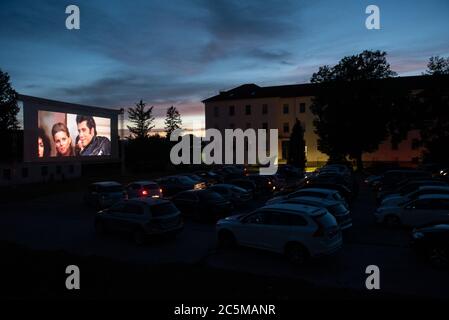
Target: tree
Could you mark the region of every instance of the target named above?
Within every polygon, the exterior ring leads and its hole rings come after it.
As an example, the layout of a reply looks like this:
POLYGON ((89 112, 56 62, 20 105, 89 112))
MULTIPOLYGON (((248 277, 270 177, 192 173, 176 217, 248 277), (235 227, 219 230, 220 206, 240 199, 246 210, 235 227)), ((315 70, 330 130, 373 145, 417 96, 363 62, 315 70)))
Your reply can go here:
POLYGON ((445 57, 447 58, 436 56, 434 56, 429 59, 429 61, 427 65, 427 69, 425 74, 432 75, 449 75, 449 57, 445 57))
POLYGON ((165 122, 165 129, 167 136, 168 140, 173 131, 177 129, 181 128, 182 122, 180 114, 176 108, 172 106, 171 107, 167 109, 166 117, 165 122))
POLYGON ((364 51, 360 54, 344 57, 336 66, 321 66, 318 71, 312 75, 311 82, 320 84, 315 95, 311 109, 315 116, 314 124, 315 130, 319 137, 318 142, 318 149, 328 155, 331 161, 344 161, 347 156, 357 160, 357 166, 359 170, 363 169, 362 155, 366 152, 373 152, 389 135, 390 114, 396 109, 401 110, 402 106, 406 105, 407 97, 406 91, 399 90, 383 80, 397 75, 391 70, 386 58, 386 53, 379 51, 364 51))
POLYGON ((152 115, 153 106, 146 110, 146 105, 141 99, 140 102, 136 104, 135 108, 128 108, 128 115, 129 119, 133 126, 127 126, 132 135, 136 139, 143 139, 148 137, 150 131, 154 126, 153 124, 154 118, 152 115))
POLYGON ((289 148, 288 163, 297 167, 304 170, 306 163, 305 145, 304 134, 304 130, 300 121, 297 118, 292 130, 289 143, 289 148))
POLYGON ((0 69, 0 132, 15 130, 19 130, 19 122, 17 118, 17 114, 19 113, 18 101, 18 94, 12 87, 10 83, 10 78, 8 74, 1 71, 0 69))
POLYGON ((417 94, 415 101, 415 126, 420 130, 421 142, 425 149, 424 154, 424 160, 439 163, 449 163, 449 154, 446 149, 449 144, 449 58, 430 57, 426 74, 431 76, 430 85, 417 94))

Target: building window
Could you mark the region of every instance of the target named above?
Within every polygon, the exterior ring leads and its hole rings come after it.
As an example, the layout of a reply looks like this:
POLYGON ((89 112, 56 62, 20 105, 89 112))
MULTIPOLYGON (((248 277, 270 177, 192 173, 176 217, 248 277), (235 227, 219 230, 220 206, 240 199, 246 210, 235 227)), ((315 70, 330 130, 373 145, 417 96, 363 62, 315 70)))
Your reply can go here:
POLYGON ((288 114, 289 112, 289 105, 288 104, 284 104, 283 107, 283 114, 288 114))
POLYGON ((301 113, 305 113, 306 109, 306 107, 305 103, 300 103, 299 106, 299 112, 301 113))
POLYGON ((219 110, 218 106, 215 106, 214 109, 214 115, 215 117, 219 117, 219 110))
POLYGON ((25 168, 22 168, 22 178, 28 178, 29 174, 29 169, 27 167, 23 167, 25 168))
POLYGON ((245 108, 245 115, 251 115, 251 105, 246 105, 245 108))
POLYGON ((269 123, 265 122, 263 123, 262 124, 262 129, 267 130, 268 130, 268 124, 269 123))
POLYGON ((284 123, 283 126, 283 132, 285 133, 289 133, 289 123, 284 123))
POLYGON ((282 159, 288 159, 288 153, 289 141, 282 141, 282 159))
POLYGON ((267 104, 263 104, 262 107, 262 114, 267 114, 268 112, 268 105, 267 104))
POLYGON ((229 106, 229 114, 230 116, 234 116, 235 114, 235 107, 236 106, 233 105, 229 106))

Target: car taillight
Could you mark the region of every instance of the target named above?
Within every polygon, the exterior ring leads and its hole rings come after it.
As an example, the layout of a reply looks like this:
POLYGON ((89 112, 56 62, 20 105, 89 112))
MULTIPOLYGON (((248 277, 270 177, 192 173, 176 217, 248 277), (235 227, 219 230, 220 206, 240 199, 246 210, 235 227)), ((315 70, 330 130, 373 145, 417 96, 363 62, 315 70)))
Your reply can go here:
POLYGON ((144 190, 141 191, 141 195, 143 196, 147 196, 148 195, 148 191, 144 189, 144 190))
POLYGON ((161 189, 159 189, 159 191, 162 197, 163 190, 161 189))
POLYGON ((318 229, 313 233, 313 237, 323 237, 325 233, 325 231, 324 227, 319 220, 319 218, 313 218, 318 227, 318 229))

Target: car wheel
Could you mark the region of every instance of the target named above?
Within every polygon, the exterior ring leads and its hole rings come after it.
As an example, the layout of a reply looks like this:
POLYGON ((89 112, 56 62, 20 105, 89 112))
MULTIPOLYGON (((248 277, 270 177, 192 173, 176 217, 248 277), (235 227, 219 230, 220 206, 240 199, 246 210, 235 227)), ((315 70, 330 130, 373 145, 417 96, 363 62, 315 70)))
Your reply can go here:
POLYGON ((428 254, 429 259, 432 265, 438 268, 447 267, 448 265, 448 253, 449 255, 448 249, 444 248, 436 247, 429 249, 428 254))
POLYGON ((221 249, 228 249, 233 247, 236 245, 236 241, 235 237, 232 233, 232 232, 225 230, 224 230, 220 232, 218 236, 218 247, 221 249))
POLYGON ((146 237, 145 233, 142 230, 138 229, 133 232, 133 238, 134 242, 138 245, 143 245, 145 243, 146 237))
POLYGON ((308 260, 309 256, 306 248, 299 244, 291 244, 289 245, 288 245, 285 252, 288 259, 292 264, 297 265, 302 265, 308 260))
POLYGON ((385 217, 384 220, 385 225, 389 228, 394 228, 399 226, 400 225, 400 221, 399 217, 398 217, 394 215, 389 215, 385 217))

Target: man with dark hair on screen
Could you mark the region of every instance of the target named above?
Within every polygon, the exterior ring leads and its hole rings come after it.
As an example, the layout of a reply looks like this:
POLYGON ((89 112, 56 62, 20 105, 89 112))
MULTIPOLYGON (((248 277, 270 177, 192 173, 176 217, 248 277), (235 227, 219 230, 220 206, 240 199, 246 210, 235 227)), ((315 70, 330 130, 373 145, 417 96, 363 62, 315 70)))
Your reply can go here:
POLYGON ((97 136, 96 123, 92 116, 77 115, 76 119, 78 131, 77 144, 78 154, 81 156, 107 156, 111 154, 111 144, 109 139, 101 136, 97 136))

